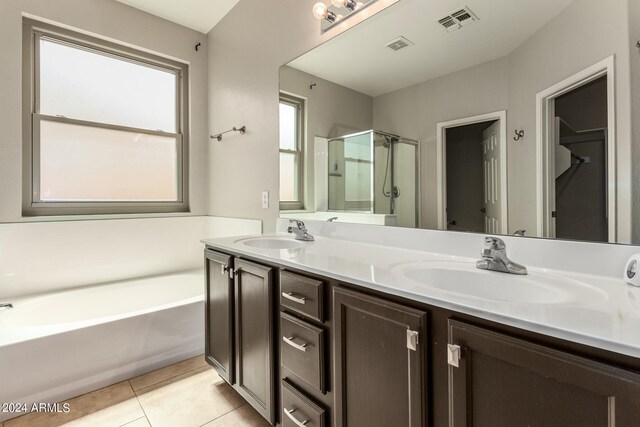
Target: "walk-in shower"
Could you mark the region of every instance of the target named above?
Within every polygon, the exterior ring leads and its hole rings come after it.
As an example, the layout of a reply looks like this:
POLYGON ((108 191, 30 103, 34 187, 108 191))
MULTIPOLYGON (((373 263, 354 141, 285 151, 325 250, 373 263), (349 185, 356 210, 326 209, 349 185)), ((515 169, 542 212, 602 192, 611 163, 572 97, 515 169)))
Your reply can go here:
POLYGON ((419 146, 417 141, 381 131, 370 130, 362 132, 329 139, 328 144, 328 207, 330 211, 362 212, 395 216, 395 225, 407 227, 418 227, 419 190, 418 179, 419 146))

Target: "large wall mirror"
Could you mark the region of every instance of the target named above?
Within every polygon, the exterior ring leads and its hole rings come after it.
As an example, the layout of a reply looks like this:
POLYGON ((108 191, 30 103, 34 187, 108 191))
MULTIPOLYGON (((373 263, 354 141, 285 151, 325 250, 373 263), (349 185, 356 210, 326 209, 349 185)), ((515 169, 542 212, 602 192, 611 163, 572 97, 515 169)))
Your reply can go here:
POLYGON ((640 243, 640 216, 635 208, 640 197, 640 167, 635 166, 640 150, 633 138, 640 135, 640 121, 633 118, 640 103, 640 51, 632 37, 640 23, 631 16, 640 16, 639 0, 403 0, 280 68, 280 190, 281 216, 370 223, 382 225, 618 243, 640 243))

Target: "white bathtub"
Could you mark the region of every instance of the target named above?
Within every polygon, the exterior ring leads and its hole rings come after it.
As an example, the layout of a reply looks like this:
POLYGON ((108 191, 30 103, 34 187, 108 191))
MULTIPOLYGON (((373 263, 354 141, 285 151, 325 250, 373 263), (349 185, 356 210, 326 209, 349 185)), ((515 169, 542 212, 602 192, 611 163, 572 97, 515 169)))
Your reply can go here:
MULTIPOLYGON (((204 280, 202 271, 187 272, 95 286, 10 300, 15 308, 6 310, 0 309, 0 403, 24 403, 57 402, 158 368, 203 353, 204 347, 204 280)), ((0 422, 21 414, 0 413, 0 422)))

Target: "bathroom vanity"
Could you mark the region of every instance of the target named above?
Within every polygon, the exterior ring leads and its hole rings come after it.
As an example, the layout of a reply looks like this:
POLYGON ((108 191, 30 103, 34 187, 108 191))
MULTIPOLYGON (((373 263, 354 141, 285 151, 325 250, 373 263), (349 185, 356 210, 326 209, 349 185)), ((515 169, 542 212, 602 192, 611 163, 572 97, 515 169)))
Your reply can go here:
POLYGON ((471 259, 320 237, 314 242, 298 242, 290 235, 277 234, 253 237, 205 240, 206 280, 206 361, 274 426, 518 426, 522 425, 603 426, 637 426, 640 421, 640 345, 632 336, 640 315, 638 308, 616 309, 626 285, 601 278, 592 283, 533 268, 526 283, 504 273, 474 271, 471 259), (595 331, 593 319, 611 311, 623 321, 595 331), (476 285, 485 290, 465 292, 454 279, 467 277, 469 289, 476 285), (521 291, 490 293, 504 284, 522 287, 521 291), (554 288, 569 292, 561 297, 554 288))

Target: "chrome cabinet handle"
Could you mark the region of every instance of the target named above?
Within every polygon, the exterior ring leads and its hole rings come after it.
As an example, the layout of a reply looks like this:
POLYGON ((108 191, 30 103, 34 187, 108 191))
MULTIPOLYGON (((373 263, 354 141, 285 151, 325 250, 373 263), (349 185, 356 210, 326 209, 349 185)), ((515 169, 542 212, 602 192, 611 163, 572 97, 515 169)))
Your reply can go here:
POLYGON ((295 409, 288 410, 287 408, 283 408, 285 413, 291 421, 295 424, 300 427, 304 427, 309 421, 308 419, 303 421, 298 421, 292 414, 297 410, 295 409))
POLYGON ((297 303, 302 304, 306 304, 306 297, 299 298, 294 296, 295 295, 291 292, 282 292, 282 296, 285 298, 297 303))
POLYGON ((293 341, 294 337, 292 336, 290 337, 283 337, 283 341, 289 345, 303 352, 306 352, 307 343, 302 344, 298 344, 293 341))

